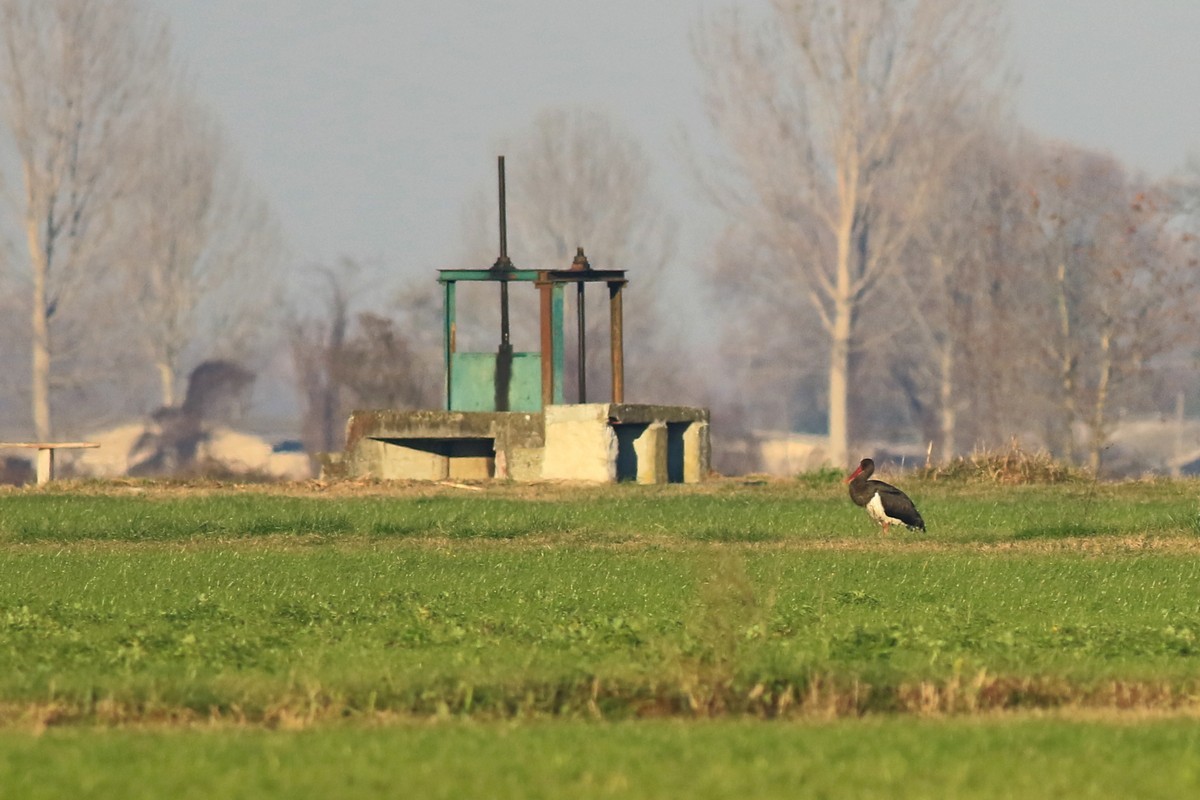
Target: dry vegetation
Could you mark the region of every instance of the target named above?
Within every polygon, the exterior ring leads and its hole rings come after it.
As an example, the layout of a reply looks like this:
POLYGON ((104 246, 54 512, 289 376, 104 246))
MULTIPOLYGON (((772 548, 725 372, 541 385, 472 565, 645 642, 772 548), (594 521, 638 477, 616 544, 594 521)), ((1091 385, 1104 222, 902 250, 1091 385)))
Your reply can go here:
POLYGON ((1033 452, 1024 449, 1014 440, 1006 449, 977 451, 965 456, 957 457, 945 464, 928 467, 916 473, 924 478, 933 481, 982 482, 1003 485, 1080 483, 1094 480, 1094 476, 1086 470, 1072 466, 1054 458, 1051 454, 1044 450, 1033 452))

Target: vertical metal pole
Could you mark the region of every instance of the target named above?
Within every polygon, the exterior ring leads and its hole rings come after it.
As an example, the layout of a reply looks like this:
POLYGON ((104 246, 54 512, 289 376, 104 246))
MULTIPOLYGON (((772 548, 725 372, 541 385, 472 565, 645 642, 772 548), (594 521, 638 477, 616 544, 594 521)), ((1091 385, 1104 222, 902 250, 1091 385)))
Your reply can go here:
POLYGON ((624 403, 623 331, 622 289, 624 281, 609 282, 610 304, 611 352, 612 370, 612 402, 616 404, 624 403))
POLYGON ((444 355, 444 382, 445 410, 451 410, 453 401, 451 391, 452 379, 453 357, 456 350, 456 285, 454 281, 446 281, 444 287, 444 329, 443 333, 444 355))
POLYGON ((502 280, 500 289, 501 295, 501 347, 507 346, 511 348, 510 337, 509 310, 508 280, 502 280))
POLYGON ((499 257, 494 267, 498 269, 512 267, 507 252, 506 217, 506 193, 505 170, 505 158, 502 154, 498 159, 498 180, 500 251, 499 257))
POLYGON ((494 410, 500 412, 509 411, 511 402, 510 395, 512 381, 513 359, 513 348, 509 340, 508 295, 508 282, 506 277, 501 279, 501 312, 502 338, 498 351, 494 374, 494 410))
POLYGON ((552 297, 553 285, 543 274, 537 284, 540 297, 540 336, 541 358, 541 392, 543 409, 554 403, 554 371, 552 317, 553 308, 552 297))
POLYGON ((510 339, 508 274, 514 268, 507 252, 506 211, 506 196, 504 156, 498 156, 498 163, 500 250, 500 255, 492 269, 500 275, 501 324, 501 340, 498 351, 494 377, 494 407, 496 411, 508 411, 510 407, 510 392, 513 363, 513 350, 510 339))
POLYGON ((585 285, 584 281, 578 281, 576 294, 578 339, 578 403, 587 403, 586 376, 586 335, 585 312, 585 285))
MULTIPOLYGON (((505 159, 502 155, 498 157, 498 199, 500 251, 498 259, 493 266, 493 270, 500 272, 511 270, 513 266, 507 251, 506 198, 505 159)), ((507 280, 502 280, 500 288, 501 296, 501 347, 510 346, 509 303, 507 280)))
POLYGON ((564 295, 565 283, 555 281, 552 287, 551 317, 553 336, 553 351, 554 375, 552 391, 555 404, 561 404, 565 402, 564 393, 565 360, 564 313, 565 299, 564 295))

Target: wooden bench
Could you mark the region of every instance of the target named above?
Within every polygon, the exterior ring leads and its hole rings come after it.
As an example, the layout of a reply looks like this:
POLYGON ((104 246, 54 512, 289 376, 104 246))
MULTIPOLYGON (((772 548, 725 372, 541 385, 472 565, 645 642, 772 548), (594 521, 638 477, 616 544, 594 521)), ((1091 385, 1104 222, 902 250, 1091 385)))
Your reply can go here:
POLYGON ((65 449, 95 448, 101 446, 97 442, 18 442, 10 443, 0 442, 0 449, 11 448, 37 449, 36 466, 36 481, 39 486, 45 484, 53 479, 54 465, 54 454, 57 449, 65 449))

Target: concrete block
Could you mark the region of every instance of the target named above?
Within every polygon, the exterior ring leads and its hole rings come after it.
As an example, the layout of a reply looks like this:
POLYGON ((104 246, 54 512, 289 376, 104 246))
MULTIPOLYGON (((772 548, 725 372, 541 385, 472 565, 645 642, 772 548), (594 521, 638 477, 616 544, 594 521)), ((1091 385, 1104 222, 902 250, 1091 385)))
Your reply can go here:
POLYGON ((443 454, 401 445, 390 442, 365 439, 360 442, 360 448, 367 452, 377 451, 378 455, 373 461, 379 465, 367 473, 386 480, 403 479, 430 480, 446 480, 449 476, 449 459, 443 454))
POLYGON ((682 478, 684 483, 696 483, 704 481, 711 471, 711 451, 709 421, 701 420, 690 423, 684 430, 682 436, 683 450, 683 473, 682 478))
POLYGON ((710 461, 707 409, 653 405, 594 403, 549 406, 543 414, 519 412, 406 411, 390 410, 355 411, 347 425, 347 444, 340 464, 331 456, 323 466, 331 473, 352 477, 391 479, 442 480, 449 478, 469 480, 495 479, 525 481, 548 479, 611 482, 633 479, 644 483, 697 482, 708 476, 710 461))
POLYGON ((494 448, 494 440, 486 439, 466 439, 442 443, 448 459, 448 478, 460 480, 485 480, 494 476, 496 454, 494 448))
POLYGON ((636 459, 636 479, 639 484, 655 484, 668 482, 668 440, 666 423, 660 421, 654 421, 645 426, 641 433, 632 443, 636 459))
MULTIPOLYGON (((543 465, 544 447, 513 447, 507 453, 506 461, 507 475, 502 477, 498 465, 497 469, 496 478, 500 479, 505 477, 515 481, 537 481, 543 477, 543 465)), ((496 456, 499 460, 499 452, 496 456)))
POLYGON ((542 461, 542 478, 602 482, 614 482, 616 477, 617 439, 615 431, 608 423, 607 404, 550 405, 545 411, 545 446, 542 461))

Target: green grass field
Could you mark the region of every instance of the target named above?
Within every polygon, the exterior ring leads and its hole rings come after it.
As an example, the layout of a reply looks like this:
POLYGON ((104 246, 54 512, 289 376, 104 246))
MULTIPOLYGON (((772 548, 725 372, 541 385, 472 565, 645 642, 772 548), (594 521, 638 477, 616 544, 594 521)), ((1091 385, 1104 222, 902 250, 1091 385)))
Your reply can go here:
POLYGON ((5 797, 53 800, 66 797, 249 799, 268 797, 321 800, 346 797, 479 798, 713 798, 1030 798, 1127 798, 1177 800, 1200 792, 1200 726, 1189 720, 1071 721, 1022 717, 923 719, 885 717, 831 722, 727 720, 648 720, 616 723, 545 720, 481 724, 461 721, 369 727, 346 725, 287 732, 240 728, 147 730, 124 728, 112 730, 57 729, 38 737, 0 732, 0 783, 5 797))
POLYGON ((798 785, 809 796, 1179 796, 1197 788, 1200 739, 1200 485, 1193 481, 1018 485, 910 478, 903 482, 929 522, 929 533, 880 535, 834 475, 790 481, 725 480, 703 486, 571 488, 499 485, 479 491, 437 486, 278 487, 78 484, 0 494, 0 787, 21 787, 17 796, 189 796, 338 796, 333 781, 355 796, 393 796, 397 786, 412 786, 420 797, 682 796, 795 796, 798 785))

